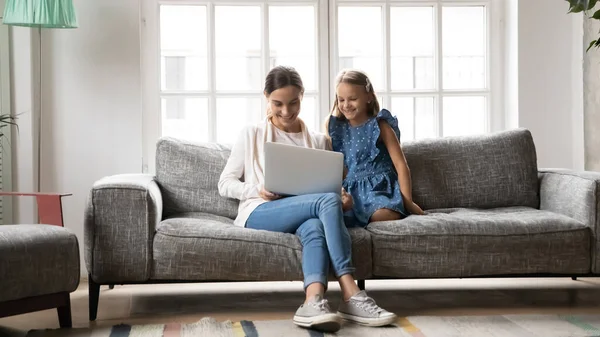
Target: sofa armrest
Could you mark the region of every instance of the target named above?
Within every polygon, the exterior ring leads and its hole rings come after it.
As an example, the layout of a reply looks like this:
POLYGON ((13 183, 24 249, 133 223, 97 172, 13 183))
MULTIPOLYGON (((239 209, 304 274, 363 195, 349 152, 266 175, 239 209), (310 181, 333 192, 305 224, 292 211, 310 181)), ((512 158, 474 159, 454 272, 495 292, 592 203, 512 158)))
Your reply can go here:
POLYGON ((600 273, 600 173, 587 171, 580 172, 569 170, 539 170, 540 184, 540 209, 555 212, 565 215, 581 222, 587 225, 591 228, 593 237, 591 244, 592 250, 592 261, 591 268, 593 273, 600 273))
POLYGON ((95 182, 88 197, 84 223, 85 261, 88 272, 95 282, 101 283, 116 282, 132 282, 147 281, 150 277, 152 258, 152 243, 156 227, 162 217, 162 199, 160 190, 153 176, 145 174, 123 174, 103 178, 95 182))

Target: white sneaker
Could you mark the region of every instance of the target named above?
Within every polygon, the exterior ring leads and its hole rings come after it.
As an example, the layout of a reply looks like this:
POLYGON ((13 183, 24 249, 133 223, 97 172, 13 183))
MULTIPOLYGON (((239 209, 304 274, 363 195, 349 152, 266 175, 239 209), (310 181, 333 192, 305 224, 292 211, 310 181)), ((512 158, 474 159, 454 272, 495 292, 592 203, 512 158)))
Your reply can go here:
POLYGON ((343 319, 362 325, 374 327, 389 325, 393 323, 397 320, 397 316, 393 313, 387 311, 378 306, 372 298, 368 297, 365 291, 361 291, 350 298, 348 302, 342 301, 339 306, 338 313, 343 319))
POLYGON ((341 320, 339 316, 334 313, 332 313, 327 300, 323 299, 321 296, 317 295, 304 304, 299 307, 294 316, 293 321, 296 325, 325 332, 335 332, 339 330, 341 326, 341 320))

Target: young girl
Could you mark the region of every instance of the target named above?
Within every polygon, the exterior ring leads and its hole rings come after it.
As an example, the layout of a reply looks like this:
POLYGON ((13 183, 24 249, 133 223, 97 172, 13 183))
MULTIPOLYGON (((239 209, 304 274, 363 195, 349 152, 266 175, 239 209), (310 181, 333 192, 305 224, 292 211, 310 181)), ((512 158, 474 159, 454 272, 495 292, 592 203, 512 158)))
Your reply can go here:
POLYGON ((341 71, 336 80, 336 97, 328 123, 327 128, 332 141, 333 150, 344 154, 346 170, 343 186, 354 199, 353 216, 363 227, 370 222, 402 219, 410 214, 424 215, 423 210, 413 202, 410 172, 400 145, 400 133, 397 120, 388 110, 381 110, 371 83, 366 74, 356 70, 341 71))

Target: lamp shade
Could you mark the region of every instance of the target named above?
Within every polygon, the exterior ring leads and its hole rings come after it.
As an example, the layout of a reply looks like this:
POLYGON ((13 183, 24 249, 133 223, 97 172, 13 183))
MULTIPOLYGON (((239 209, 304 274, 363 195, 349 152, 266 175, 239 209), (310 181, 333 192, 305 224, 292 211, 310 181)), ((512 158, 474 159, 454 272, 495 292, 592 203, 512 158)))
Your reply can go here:
POLYGON ((7 0, 5 6, 3 22, 8 25, 31 27, 52 28, 77 28, 77 23, 75 11, 72 0, 7 0))

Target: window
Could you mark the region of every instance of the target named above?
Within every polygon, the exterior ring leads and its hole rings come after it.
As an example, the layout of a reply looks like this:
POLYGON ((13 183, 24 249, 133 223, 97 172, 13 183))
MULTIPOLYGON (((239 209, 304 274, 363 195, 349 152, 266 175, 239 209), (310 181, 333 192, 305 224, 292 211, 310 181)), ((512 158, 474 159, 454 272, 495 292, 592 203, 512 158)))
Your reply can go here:
POLYGON ((334 96, 332 85, 336 74, 343 68, 358 68, 366 71, 373 83, 382 107, 389 109, 399 118, 403 141, 434 137, 485 133, 499 126, 491 125, 498 117, 490 118, 494 113, 493 79, 497 70, 490 56, 498 39, 491 20, 495 6, 492 1, 402 0, 391 1, 323 0, 272 1, 214 0, 151 0, 143 2, 143 43, 144 127, 147 163, 153 163, 154 142, 161 136, 172 136, 199 142, 214 141, 233 144, 241 127, 265 118, 266 104, 262 93, 263 79, 274 65, 292 65, 300 72, 306 88, 301 115, 310 129, 321 130, 334 96))
POLYGON ((489 131, 490 78, 488 49, 490 30, 489 17, 490 5, 483 2, 420 1, 404 2, 375 3, 350 1, 337 1, 333 7, 336 12, 334 60, 332 67, 336 72, 344 68, 357 68, 365 70, 369 74, 382 107, 388 108, 398 117, 403 140, 409 140, 445 136, 479 134, 489 131))
POLYGON ((316 129, 320 123, 317 113, 320 104, 325 105, 329 94, 320 95, 319 42, 319 1, 293 3, 287 2, 272 4, 266 2, 228 1, 189 1, 185 3, 166 0, 149 6, 157 11, 155 17, 146 19, 147 35, 154 29, 148 29, 149 19, 156 23, 155 31, 158 37, 154 47, 146 48, 148 64, 160 63, 160 72, 148 81, 160 81, 160 87, 148 90, 156 92, 149 99, 160 99, 160 105, 149 104, 145 112, 146 118, 158 118, 157 123, 147 123, 158 129, 158 135, 153 136, 154 140, 161 136, 172 136, 198 142, 214 141, 232 144, 244 125, 257 122, 265 117, 266 105, 262 92, 264 76, 275 65, 293 65, 301 75, 306 89, 302 107, 302 117, 311 129, 316 129), (152 63, 153 56, 158 60, 152 63))

